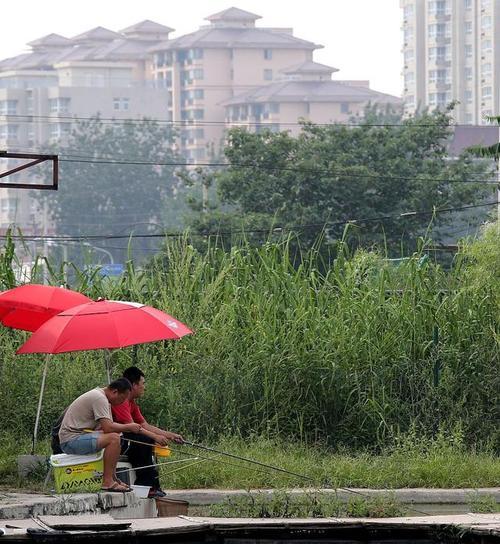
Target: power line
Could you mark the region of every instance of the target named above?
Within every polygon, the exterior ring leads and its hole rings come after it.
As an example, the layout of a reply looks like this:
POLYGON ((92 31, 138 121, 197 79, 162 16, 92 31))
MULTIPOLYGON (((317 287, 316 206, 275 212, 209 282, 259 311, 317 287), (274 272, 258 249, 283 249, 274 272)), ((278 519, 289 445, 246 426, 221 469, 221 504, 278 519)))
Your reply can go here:
MULTIPOLYGON (((384 179, 388 180, 401 181, 436 182, 447 183, 473 183, 491 185, 495 186, 499 184, 491 180, 464 180, 432 178, 421 178, 398 176, 385 176, 381 174, 359 174, 327 169, 315 169, 295 167, 265 165, 252 163, 238 163, 207 162, 203 163, 196 163, 193 167, 206 167, 219 168, 224 167, 244 169, 251 168, 281 172, 286 171, 301 173, 323 174, 351 178, 384 179)), ((59 162, 91 164, 116 165, 151 166, 165 166, 184 167, 191 166, 183 162, 173 161, 169 162, 129 161, 121 160, 84 157, 80 158, 59 158, 59 162)), ((66 155, 69 157, 77 157, 73 155, 66 155)))
POLYGON ((311 124, 314 126, 331 127, 376 127, 383 128, 387 127, 410 128, 430 127, 441 128, 466 127, 479 127, 481 128, 495 126, 491 125, 448 123, 444 124, 426 123, 411 123, 407 122, 397 123, 363 123, 362 118, 360 123, 330 122, 331 123, 293 122, 251 121, 194 120, 175 120, 148 118, 142 118, 138 119, 132 118, 119 119, 114 117, 47 115, 13 114, 2 114, 0 117, 7 119, 16 119, 22 122, 44 122, 48 124, 53 120, 57 121, 61 120, 68 121, 94 121, 108 123, 134 123, 178 125, 195 128, 199 126, 223 125, 229 128, 232 126, 273 126, 277 124, 281 126, 301 126, 311 124))
MULTIPOLYGON (((289 226, 276 226, 263 229, 248 229, 225 231, 218 231, 194 233, 178 232, 165 232, 161 234, 148 233, 150 234, 108 235, 76 235, 32 236, 12 235, 11 239, 19 239, 29 241, 41 241, 45 240, 60 241, 103 240, 143 238, 157 238, 174 237, 197 236, 205 237, 237 234, 254 233, 287 232, 315 228, 323 228, 353 224, 372 222, 381 222, 396 219, 404 219, 421 216, 435 215, 441 213, 451 213, 471 209, 497 205, 498 203, 496 201, 486 203, 456 207, 443 208, 426 211, 409 211, 396 214, 364 218, 355 219, 332 222, 328 221, 317 223, 289 226)), ((7 235, 1 235, 0 239, 6 239, 7 235)))

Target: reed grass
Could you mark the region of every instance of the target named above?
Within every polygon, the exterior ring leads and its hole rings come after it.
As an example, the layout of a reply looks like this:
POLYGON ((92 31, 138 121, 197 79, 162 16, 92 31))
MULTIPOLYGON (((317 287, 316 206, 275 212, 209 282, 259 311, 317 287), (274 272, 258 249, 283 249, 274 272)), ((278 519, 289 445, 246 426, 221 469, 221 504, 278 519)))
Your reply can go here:
MULTIPOLYGON (((90 296, 140 301, 167 311, 194 329, 195 334, 180 341, 150 344, 117 351, 112 358, 116 376, 129 364, 138 364, 147 374, 147 392, 141 406, 151 421, 196 439, 214 441, 224 436, 273 438, 307 444, 319 444, 339 450, 380 452, 397 437, 414 430, 420 438, 431 437, 460 428, 465 448, 499 449, 500 345, 499 341, 500 247, 497 230, 491 228, 481 240, 464 244, 449 271, 417 253, 396 266, 377 253, 360 250, 353 255, 340 245, 333 263, 326 265, 319 250, 297 254, 293 240, 285 239, 255 248, 243 243, 227 252, 213 244, 200 253, 189 242, 189 238, 165 241, 164 252, 140 271, 128 262, 126 274, 119 280, 111 280, 73 268, 72 286, 90 296)), ((32 430, 44 357, 14 355, 15 351, 27 336, 24 332, 0 329, 0 428, 27 437, 32 430)), ((41 436, 47 435, 51 422, 79 394, 105 381, 103 352, 84 352, 51 357, 41 423, 41 436)), ((5 287, 12 283, 12 249, 7 245, 0 261, 0 279, 5 287)), ((56 285, 64 280, 62 267, 49 264, 50 280, 56 285)))

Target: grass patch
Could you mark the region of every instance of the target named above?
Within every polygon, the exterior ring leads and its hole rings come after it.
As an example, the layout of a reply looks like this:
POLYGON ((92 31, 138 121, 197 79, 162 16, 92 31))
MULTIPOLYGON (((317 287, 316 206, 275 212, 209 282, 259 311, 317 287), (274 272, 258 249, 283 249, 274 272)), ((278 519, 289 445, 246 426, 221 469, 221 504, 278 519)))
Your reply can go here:
MULTIPOLYGON (((188 446, 172 446, 173 453, 167 458, 159 458, 160 462, 185 460, 184 462, 163 465, 159 468, 164 489, 186 489, 203 488, 236 489, 334 488, 347 487, 389 489, 418 487, 437 488, 468 488, 493 487, 499 485, 500 459, 492 453, 467 451, 451 437, 441 436, 434 440, 416 439, 398 441, 381 455, 366 453, 333 452, 330 448, 256 438, 250 441, 237 438, 225 438, 212 445, 217 449, 279 467, 310 478, 301 478, 199 450, 188 446)), ((4 434, 0 437, 0 484, 3 489, 29 489, 33 491, 41 490, 45 473, 33 474, 28 480, 19 478, 17 474, 17 455, 30 452, 30 439, 4 434)), ((471 507, 485 509, 490 508, 490 501, 471 495, 471 507)), ((50 455, 49 441, 41 441, 37 448, 38 453, 50 455)))
POLYGON ((218 504, 211 505, 208 515, 218 517, 263 518, 296 518, 353 517, 392 517, 403 516, 407 511, 391 496, 373 499, 354 498, 345 503, 333 496, 319 493, 307 493, 300 496, 295 496, 289 492, 277 491, 271 494, 249 494, 243 497, 229 498, 218 504))
POLYGON ((333 452, 328 448, 278 442, 263 439, 245 440, 232 438, 219 441, 215 448, 273 465, 312 478, 308 480, 197 450, 186 446, 174 448, 171 460, 186 459, 186 469, 177 464, 161 467, 162 482, 165 488, 200 488, 241 489, 301 487, 332 487, 385 488, 389 489, 413 487, 444 488, 471 488, 497 486, 499 482, 500 459, 493 454, 468 451, 443 439, 415 444, 411 449, 408 443, 394 445, 382 455, 363 453, 333 452), (187 461, 186 452, 211 458, 187 461))

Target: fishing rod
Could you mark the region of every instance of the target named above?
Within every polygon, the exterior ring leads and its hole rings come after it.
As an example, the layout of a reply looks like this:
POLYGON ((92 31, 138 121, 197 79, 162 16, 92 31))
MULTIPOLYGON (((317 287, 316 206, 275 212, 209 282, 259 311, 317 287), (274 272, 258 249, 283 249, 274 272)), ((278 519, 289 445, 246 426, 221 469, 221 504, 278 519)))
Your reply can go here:
MULTIPOLYGON (((248 458, 198 444, 185 440, 184 439, 183 444, 199 449, 235 459, 260 466, 264 468, 270 469, 298 477, 303 479, 317 484, 317 480, 311 477, 268 464, 264 463, 248 458)), ((344 487, 336 487, 336 489, 359 496, 365 499, 370 499, 371 497, 359 491, 344 487)), ((217 458, 198 456, 198 458, 204 460, 211 460, 225 463, 240 468, 250 469, 252 467, 244 467, 217 458)), ((408 506, 407 509, 417 513, 429 516, 429 513, 408 506)), ((131 439, 125 438, 125 440, 149 446, 152 446, 152 444, 131 439)), ((187 454, 177 449, 173 449, 169 446, 169 450, 186 455, 193 455, 191 454, 187 454)), ((254 468, 250 470, 255 470, 261 472, 267 472, 254 468)))
POLYGON ((255 464, 261 466, 265 468, 270 469, 281 472, 298 477, 304 480, 315 482, 317 481, 314 478, 291 471, 272 465, 264 463, 248 458, 240 456, 205 446, 184 440, 184 444, 188 445, 195 448, 225 456, 249 463, 255 464))
MULTIPOLYGON (((199 454, 195 456, 195 455, 170 446, 158 446, 156 447, 167 449, 178 454, 190 457, 190 460, 195 459, 200 459, 204 461, 206 460, 210 461, 221 462, 227 465, 242 469, 254 471, 269 475, 269 471, 253 467, 250 467, 239 464, 229 462, 216 457, 212 457, 204 456, 199 454)), ((147 446, 153 446, 153 444, 147 442, 121 437, 125 441, 130 442, 147 446)), ((199 461, 198 462, 192 464, 197 464, 199 461)))

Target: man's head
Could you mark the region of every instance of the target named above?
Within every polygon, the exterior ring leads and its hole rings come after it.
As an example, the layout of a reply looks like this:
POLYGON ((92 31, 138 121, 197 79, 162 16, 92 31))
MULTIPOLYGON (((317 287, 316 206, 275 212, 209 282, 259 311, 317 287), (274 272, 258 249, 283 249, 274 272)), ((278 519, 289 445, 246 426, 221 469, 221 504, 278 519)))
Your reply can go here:
POLYGON ((111 405, 117 405, 121 404, 128 399, 132 388, 132 386, 129 380, 123 377, 113 381, 106 387, 105 392, 106 396, 108 400, 111 405))
POLYGON ((123 377, 127 379, 131 383, 132 387, 130 396, 131 400, 143 396, 145 388, 145 377, 143 372, 139 368, 135 366, 131 366, 123 372, 123 377))

